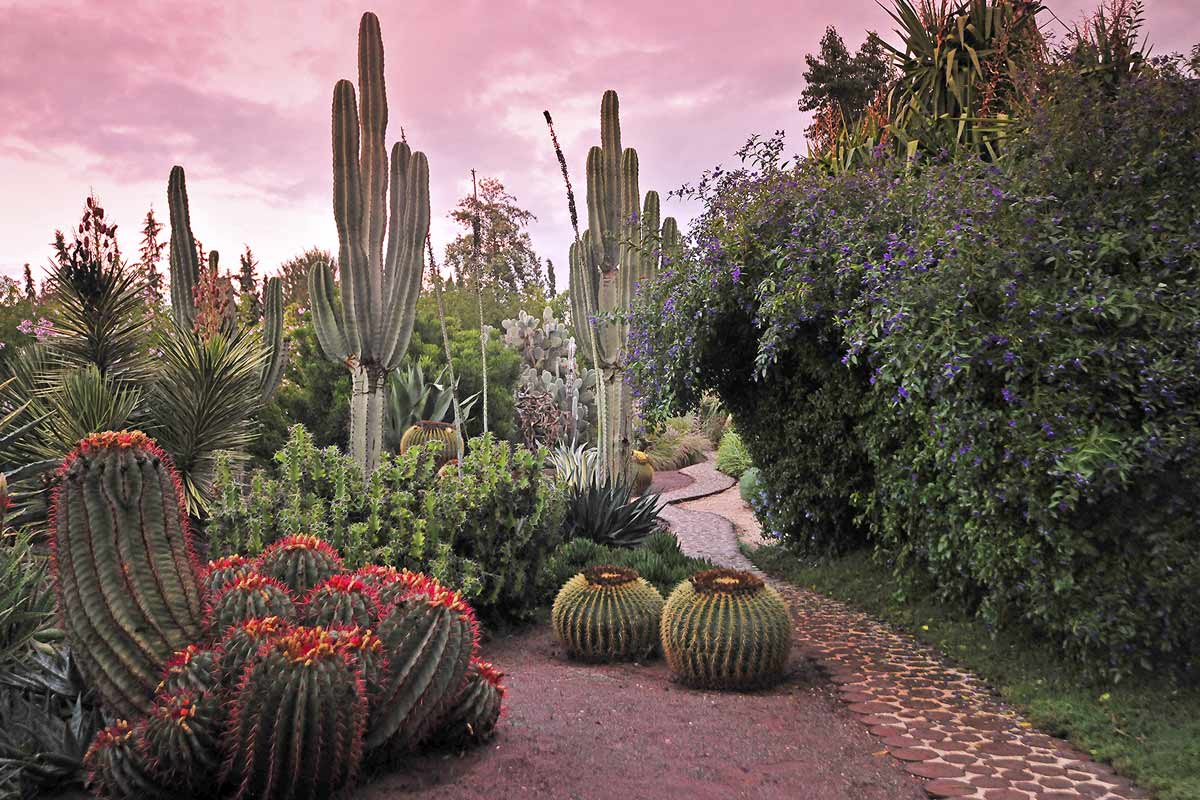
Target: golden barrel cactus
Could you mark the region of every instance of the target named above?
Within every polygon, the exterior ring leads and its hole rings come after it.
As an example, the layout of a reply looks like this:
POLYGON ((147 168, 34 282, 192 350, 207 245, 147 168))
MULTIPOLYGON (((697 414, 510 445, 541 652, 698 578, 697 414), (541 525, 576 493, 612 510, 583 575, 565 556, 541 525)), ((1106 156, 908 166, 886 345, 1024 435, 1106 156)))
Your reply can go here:
POLYGON ((654 654, 658 647, 658 623, 664 602, 659 592, 633 569, 608 565, 592 566, 568 580, 559 591, 552 608, 552 622, 557 636, 572 657, 595 662, 637 660, 654 654))

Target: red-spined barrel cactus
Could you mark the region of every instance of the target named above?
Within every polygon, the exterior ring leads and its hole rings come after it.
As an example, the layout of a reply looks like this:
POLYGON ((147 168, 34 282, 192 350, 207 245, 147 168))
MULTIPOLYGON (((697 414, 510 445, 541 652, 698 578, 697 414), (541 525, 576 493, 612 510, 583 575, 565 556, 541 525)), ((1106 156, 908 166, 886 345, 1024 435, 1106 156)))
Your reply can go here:
POLYGON ((67 639, 88 683, 95 687, 104 705, 117 716, 128 717, 147 712, 164 663, 174 652, 199 639, 203 630, 202 588, 178 477, 168 457, 142 432, 99 433, 84 439, 62 464, 52 506, 54 580, 67 639))
POLYGON ((326 629, 327 633, 335 640, 338 649, 356 659, 365 681, 372 701, 374 700, 374 690, 378 687, 380 679, 387 666, 387 655, 382 641, 379 636, 370 630, 352 626, 335 625, 326 629))
POLYGON ((250 619, 226 629, 219 644, 221 681, 227 686, 236 685, 241 679, 245 666, 251 658, 261 650, 262 646, 278 635, 290 629, 293 625, 287 620, 277 615, 250 619))
POLYGON ((368 565, 353 573, 376 591, 380 604, 385 609, 412 592, 414 587, 429 579, 425 575, 389 566, 368 565))
POLYGON ((188 691, 198 693, 212 690, 220 680, 220 653, 216 650, 195 645, 190 645, 170 656, 164 669, 161 681, 157 689, 158 694, 188 691))
POLYGON ((322 629, 298 627, 278 636, 266 644, 245 671, 233 705, 224 775, 227 781, 237 786, 236 797, 302 800, 333 797, 352 782, 360 765, 368 705, 367 691, 355 659, 338 646, 337 639, 322 629))
POLYGON ((443 746, 461 748, 485 742, 493 736, 501 712, 505 689, 500 681, 504 674, 494 668, 492 664, 472 658, 468 672, 466 682, 456 698, 451 703, 445 715, 430 738, 431 742, 443 746))
POLYGON ((477 649, 478 626, 472 610, 457 593, 443 587, 431 578, 422 576, 423 581, 414 587, 408 596, 392 607, 381 622, 378 633, 384 644, 389 663, 378 688, 366 740, 368 750, 386 746, 386 753, 398 754, 416 745, 430 733, 462 686, 470 661, 477 649))
POLYGON ((204 585, 210 596, 215 596, 230 582, 256 571, 254 562, 241 555, 230 555, 209 561, 204 572, 204 585))
POLYGON ((137 731, 139 751, 148 773, 157 783, 187 797, 211 796, 213 779, 219 774, 221 759, 222 708, 220 698, 213 692, 198 692, 183 689, 158 694, 148 717, 141 722, 137 731))
POLYGON ((376 591, 360 578, 353 575, 335 575, 313 588, 304 601, 303 614, 305 623, 312 626, 329 626, 334 625, 351 626, 369 629, 377 627, 382 611, 376 591))
POLYGON ((155 800, 174 800, 178 794, 169 792, 151 776, 144 754, 138 744, 140 738, 130 723, 124 720, 119 720, 98 732, 86 752, 83 761, 87 785, 97 796, 119 800, 131 800, 151 797, 155 800))
POLYGON ((253 573, 237 579, 226 586, 213 600, 210 615, 211 630, 218 632, 250 619, 258 617, 278 616, 290 621, 296 621, 297 611, 290 592, 283 584, 276 580, 260 574, 253 573))
POLYGON ((279 581, 289 588, 297 597, 303 597, 316 586, 342 571, 342 560, 333 547, 317 537, 309 535, 292 535, 278 540, 263 551, 260 557, 258 567, 260 572, 279 581))

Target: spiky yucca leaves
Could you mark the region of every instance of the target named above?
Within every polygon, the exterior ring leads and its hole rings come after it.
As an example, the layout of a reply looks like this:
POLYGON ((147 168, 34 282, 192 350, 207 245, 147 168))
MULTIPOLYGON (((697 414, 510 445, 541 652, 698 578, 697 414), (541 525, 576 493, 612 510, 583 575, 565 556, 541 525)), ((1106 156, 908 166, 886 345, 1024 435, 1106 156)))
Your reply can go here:
POLYGON ((119 720, 98 733, 84 757, 84 765, 87 775, 87 784, 96 795, 117 800, 152 798, 156 800, 174 800, 177 796, 165 789, 150 775, 145 757, 137 745, 139 738, 131 725, 126 720, 119 720))
POLYGON ((266 548, 260 557, 259 572, 283 583, 298 597, 304 597, 316 586, 342 571, 342 560, 334 548, 323 540, 311 535, 294 535, 285 537, 266 548))
POLYGON ((261 650, 262 646, 291 627, 291 621, 278 616, 268 616, 259 618, 253 618, 226 629, 219 644, 220 660, 220 679, 225 686, 236 685, 241 679, 246 664, 261 650))
POLYGON ((349 626, 370 629, 378 625, 382 610, 377 594, 368 583, 354 575, 335 575, 313 588, 304 601, 303 612, 305 623, 309 625, 327 627, 335 625, 349 626))
POLYGON ((390 660, 378 687, 366 739, 367 749, 384 748, 385 755, 398 755, 426 738, 462 685, 471 659, 477 650, 478 625, 473 612, 457 592, 450 591, 428 577, 422 576, 408 595, 393 606, 381 622, 378 632, 390 660))
POLYGON ((298 616, 290 591, 279 581, 257 573, 253 573, 237 579, 228 585, 215 597, 210 614, 210 628, 214 631, 223 631, 230 627, 254 618, 276 616, 293 622, 298 616))
POLYGON ((220 673, 221 653, 217 650, 189 644, 187 647, 175 653, 168 661, 164 669, 161 681, 157 689, 158 695, 183 691, 197 693, 211 691, 219 681, 220 673))
POLYGON ((501 713, 505 689, 501 682, 503 674, 494 668, 492 664, 473 657, 469 666, 466 683, 452 703, 437 729, 429 739, 433 743, 448 747, 463 748, 485 742, 493 736, 501 713))
POLYGON ((663 604, 662 595, 633 569, 609 565, 597 565, 589 568, 571 578, 559 591, 552 608, 552 622, 557 636, 572 657, 598 662, 636 660, 652 655, 658 648, 658 626, 663 604))
POLYGON ((462 441, 451 423, 447 423, 424 420, 413 425, 402 435, 400 443, 400 449, 401 455, 412 447, 437 442, 441 444, 441 450, 436 457, 436 462, 440 467, 462 456, 462 441))
POLYGON ((162 669, 172 653, 199 639, 204 628, 200 578, 177 475, 165 453, 140 432, 106 433, 89 436, 64 461, 52 503, 53 563, 56 590, 68 640, 85 677, 114 714, 128 717, 147 711, 162 669))
POLYGON ((791 622, 787 606, 777 592, 751 573, 728 569, 714 569, 701 572, 680 583, 666 601, 661 618, 662 646, 672 673, 681 683, 697 688, 742 689, 769 685, 782 677, 790 650, 791 622))
POLYGON ((136 731, 137 747, 148 772, 160 786, 169 787, 176 796, 182 793, 185 797, 212 796, 212 778, 218 774, 221 763, 221 701, 217 693, 181 689, 159 693, 150 712, 136 731))
POLYGON ((216 595, 228 584, 255 571, 256 567, 252 560, 240 555, 231 555, 209 561, 204 572, 204 587, 210 596, 216 595))
POLYGON ((333 797, 355 779, 363 753, 363 735, 368 713, 367 690, 355 658, 340 648, 336 637, 319 628, 295 628, 268 642, 246 669, 235 697, 228 734, 228 752, 224 767, 224 778, 237 786, 236 798, 269 798, 273 800, 315 800, 333 797))

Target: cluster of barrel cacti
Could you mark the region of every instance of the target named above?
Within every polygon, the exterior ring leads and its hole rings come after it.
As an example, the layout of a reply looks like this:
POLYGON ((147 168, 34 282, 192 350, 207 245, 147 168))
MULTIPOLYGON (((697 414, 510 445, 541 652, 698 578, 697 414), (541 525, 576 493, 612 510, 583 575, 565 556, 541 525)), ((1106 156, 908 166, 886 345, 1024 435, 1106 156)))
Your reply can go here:
POLYGON ((788 608, 777 592, 752 573, 728 569, 704 570, 679 583, 664 604, 661 594, 632 568, 602 565, 591 567, 568 580, 559 591, 552 608, 552 623, 556 634, 570 656, 591 661, 635 660, 652 655, 661 647, 676 681, 695 688, 748 689, 770 685, 784 676, 791 643, 791 626, 788 608))
POLYGON ((282 538, 254 560, 228 556, 201 567, 196 560, 177 477, 168 457, 143 433, 101 433, 85 439, 64 463, 54 500, 53 565, 64 630, 86 678, 115 722, 96 737, 85 759, 93 791, 116 798, 153 797, 323 798, 352 785, 363 762, 392 760, 429 741, 463 745, 487 739, 495 729, 503 693, 497 671, 477 658, 478 628, 473 611, 458 594, 425 575, 378 566, 348 573, 330 545, 310 535, 282 538))

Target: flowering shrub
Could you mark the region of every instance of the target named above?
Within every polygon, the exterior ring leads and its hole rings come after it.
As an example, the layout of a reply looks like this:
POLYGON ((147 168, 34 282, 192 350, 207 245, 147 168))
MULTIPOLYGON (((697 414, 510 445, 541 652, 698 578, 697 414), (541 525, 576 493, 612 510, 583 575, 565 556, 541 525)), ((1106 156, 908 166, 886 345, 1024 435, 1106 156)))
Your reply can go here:
POLYGON ((1060 76, 1000 166, 962 160, 910 165, 881 156, 861 170, 837 177, 779 163, 777 145, 755 143, 756 165, 712 177, 699 189, 708 205, 693 241, 693 263, 664 276, 643 295, 637 314, 637 377, 648 404, 663 409, 690 404, 705 386, 722 394, 770 488, 765 521, 788 541, 811 551, 843 549, 868 536, 906 568, 927 571, 946 596, 972 604, 991 622, 1023 622, 1049 633, 1076 655, 1112 675, 1167 659, 1185 662, 1194 657, 1200 617, 1197 490, 1200 467, 1200 226, 1194 186, 1200 185, 1200 86, 1165 66, 1132 79, 1114 92, 1060 76))

